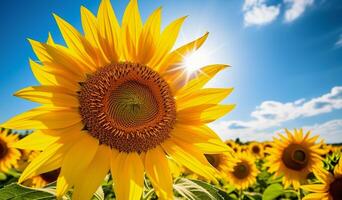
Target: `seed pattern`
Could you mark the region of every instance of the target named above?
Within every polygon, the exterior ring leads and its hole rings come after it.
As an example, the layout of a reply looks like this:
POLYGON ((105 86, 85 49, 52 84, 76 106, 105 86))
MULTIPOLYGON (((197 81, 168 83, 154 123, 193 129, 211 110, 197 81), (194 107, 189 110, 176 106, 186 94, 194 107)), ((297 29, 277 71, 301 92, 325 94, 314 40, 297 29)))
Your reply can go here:
POLYGON ((238 162, 240 163, 237 163, 235 167, 234 166, 234 170, 233 173, 235 177, 239 179, 243 179, 247 177, 248 177, 250 171, 249 166, 247 163, 243 162, 238 162))
POLYGON ((81 89, 78 96, 80 104, 80 113, 86 130, 94 137, 98 139, 101 144, 105 144, 120 151, 127 152, 145 152, 150 149, 155 147, 168 138, 175 122, 176 116, 176 107, 174 98, 168 85, 163 78, 150 68, 144 65, 132 63, 117 63, 102 68, 87 78, 85 82, 80 83, 81 89))
POLYGON ((8 148, 6 143, 0 139, 0 159, 6 156, 8 151, 8 148))
POLYGON ((300 170, 305 168, 308 164, 308 156, 309 156, 306 149, 303 148, 302 145, 296 144, 290 144, 284 151, 282 157, 282 161, 284 162, 285 166, 293 170, 300 170))

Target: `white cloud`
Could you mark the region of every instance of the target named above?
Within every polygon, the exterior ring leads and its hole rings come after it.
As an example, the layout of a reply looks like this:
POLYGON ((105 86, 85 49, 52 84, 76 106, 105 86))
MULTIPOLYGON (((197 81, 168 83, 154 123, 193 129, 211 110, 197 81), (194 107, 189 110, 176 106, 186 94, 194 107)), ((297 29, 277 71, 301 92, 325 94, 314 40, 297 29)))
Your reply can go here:
POLYGON ((306 9, 314 3, 314 0, 284 0, 284 3, 288 5, 288 9, 285 12, 285 21, 287 22, 291 22, 295 20, 303 14, 306 9))
POLYGON ((336 41, 335 46, 338 48, 342 47, 342 34, 340 34, 339 37, 340 38, 336 41))
POLYGON ((265 0, 245 0, 244 3, 243 7, 244 17, 244 24, 247 26, 258 25, 256 26, 264 25, 270 23, 276 19, 280 12, 280 7, 279 5, 273 6, 275 5, 271 6, 266 5, 265 0))
MULTIPOLYGON (((237 129, 235 130, 227 128, 228 122, 222 122, 218 123, 213 123, 209 125, 223 140, 240 138, 240 140, 245 142, 248 141, 272 141, 273 137, 277 137, 277 133, 282 133, 285 131, 282 129, 256 130, 251 128, 243 129, 237 129)), ((342 119, 336 119, 319 124, 308 125, 301 127, 286 127, 290 130, 293 130, 295 128, 303 128, 304 131, 311 131, 312 135, 320 135, 321 139, 328 143, 338 143, 342 142, 342 137, 341 139, 342 131, 342 119)))
POLYGON ((243 121, 235 120, 237 121, 222 121, 211 124, 212 128, 221 133, 221 138, 227 138, 227 136, 243 136, 244 139, 249 139, 262 138, 267 136, 271 129, 279 128, 283 122, 300 118, 308 117, 330 112, 338 109, 342 109, 342 86, 333 87, 330 92, 319 97, 313 98, 309 100, 301 99, 291 102, 284 103, 275 101, 266 101, 261 103, 251 114, 251 120, 243 121), (224 135, 225 132, 229 135, 224 135))

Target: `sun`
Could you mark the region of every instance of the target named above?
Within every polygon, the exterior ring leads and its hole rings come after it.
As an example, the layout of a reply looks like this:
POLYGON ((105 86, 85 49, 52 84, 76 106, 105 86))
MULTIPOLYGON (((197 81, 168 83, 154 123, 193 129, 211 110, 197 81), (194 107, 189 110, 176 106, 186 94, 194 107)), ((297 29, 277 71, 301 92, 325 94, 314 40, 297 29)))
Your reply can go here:
POLYGON ((30 178, 60 168, 56 190, 57 198, 61 198, 69 189, 73 189, 73 199, 89 200, 109 171, 114 179, 113 187, 118 200, 139 200, 143 192, 145 173, 151 181, 157 195, 162 199, 173 199, 172 178, 168 162, 169 158, 199 175, 216 183, 216 171, 205 158, 204 154, 218 154, 229 150, 219 137, 206 125, 230 112, 235 106, 220 103, 232 92, 232 88, 204 88, 205 84, 221 71, 228 67, 224 64, 213 64, 199 68, 200 73, 188 76, 180 66, 185 56, 201 47, 208 37, 208 33, 178 48, 173 50, 179 32, 186 17, 180 17, 161 30, 161 8, 156 9, 143 24, 140 15, 137 0, 130 1, 122 17, 122 23, 118 22, 109 0, 102 0, 96 16, 84 7, 81 7, 81 15, 83 34, 57 15, 54 15, 66 45, 56 44, 50 34, 47 42, 40 42, 30 39, 31 46, 40 62, 30 61, 31 68, 40 85, 24 88, 14 95, 41 104, 40 106, 16 116, 4 123, 4 127, 22 130, 22 128, 36 131, 15 144, 17 148, 43 151, 26 168, 19 179, 20 183, 30 178))
POLYGON ((292 133, 285 128, 286 136, 279 134, 280 139, 274 138, 274 143, 273 147, 268 149, 268 155, 270 156, 266 157, 267 162, 265 165, 267 166, 270 173, 275 173, 275 176, 283 176, 282 181, 286 189, 291 185, 297 190, 303 182, 304 183, 307 179, 308 174, 316 167, 320 167, 322 161, 321 156, 325 152, 320 148, 321 144, 315 143, 318 137, 319 136, 310 137, 310 132, 308 132, 304 135, 302 129, 298 130, 295 129, 293 133, 292 133))

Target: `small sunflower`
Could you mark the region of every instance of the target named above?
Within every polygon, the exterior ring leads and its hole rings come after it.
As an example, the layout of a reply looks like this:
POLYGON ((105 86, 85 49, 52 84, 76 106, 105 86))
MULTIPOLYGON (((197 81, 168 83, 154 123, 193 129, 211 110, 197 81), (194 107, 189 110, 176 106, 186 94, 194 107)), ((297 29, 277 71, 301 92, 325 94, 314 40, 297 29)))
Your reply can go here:
POLYGON ((18 182, 61 167, 56 192, 58 198, 62 197, 70 188, 74 188, 73 199, 90 199, 110 169, 114 182, 114 190, 118 200, 130 200, 140 199, 143 189, 145 172, 151 181, 158 196, 162 199, 173 199, 172 180, 167 158, 170 157, 181 165, 211 180, 215 180, 215 171, 205 158, 204 153, 218 153, 229 151, 227 147, 207 125, 231 111, 235 105, 223 105, 219 103, 231 93, 232 88, 203 88, 206 83, 227 66, 219 64, 206 66, 190 76, 184 69, 182 62, 185 55, 198 49, 206 40, 208 33, 185 45, 172 50, 181 27, 186 17, 182 17, 174 21, 161 32, 161 8, 156 9, 143 25, 136 0, 131 0, 123 14, 121 28, 109 0, 102 0, 96 16, 85 8, 81 6, 81 16, 84 35, 58 16, 54 15, 67 46, 56 44, 50 35, 47 43, 29 40, 34 51, 40 62, 30 61, 32 71, 41 85, 29 87, 19 91, 14 95, 43 105, 23 113, 5 122, 2 126, 19 129, 37 130, 16 144, 17 148, 37 150, 42 150, 41 154, 28 165, 18 182))
POLYGON ((239 152, 233 154, 230 161, 228 163, 225 173, 226 178, 229 183, 239 190, 243 190, 249 187, 255 183, 258 172, 258 170, 255 164, 255 159, 250 153, 244 152, 239 152))
POLYGON ((262 144, 257 142, 252 142, 248 145, 249 151, 250 153, 257 158, 262 158, 264 155, 264 149, 262 144))
POLYGON ((228 147, 232 148, 237 145, 233 140, 226 140, 225 143, 228 147))
POLYGON ((264 156, 270 155, 268 153, 268 149, 274 148, 273 147, 273 143, 271 142, 264 142, 263 144, 262 142, 264 152, 264 156))
POLYGON ((219 173, 220 174, 224 172, 226 170, 228 162, 232 159, 229 158, 231 158, 230 154, 226 153, 223 153, 219 154, 205 154, 205 156, 208 161, 219 173))
POLYGON ((311 172, 313 168, 321 164, 321 154, 325 153, 320 148, 320 144, 314 144, 319 136, 310 137, 310 132, 308 132, 303 136, 303 129, 297 130, 295 128, 294 133, 292 133, 286 129, 287 138, 283 135, 279 134, 280 139, 274 138, 274 147, 267 152, 271 155, 267 157, 267 161, 266 166, 269 167, 269 172, 273 173, 274 171, 276 176, 280 176, 283 175, 283 183, 286 188, 293 184, 294 189, 298 189, 301 183, 306 181, 307 175, 311 172))
POLYGON ((318 180, 323 184, 317 184, 307 185, 301 186, 304 190, 312 192, 304 197, 303 200, 341 200, 342 198, 342 159, 340 159, 338 165, 335 166, 333 174, 327 171, 322 168, 315 168, 313 171, 318 180))
POLYGON ((19 150, 15 148, 12 147, 12 144, 18 141, 18 136, 14 134, 10 134, 8 129, 1 129, 0 132, 0 172, 6 172, 13 167, 16 168, 18 167, 18 161, 20 158, 21 154, 19 150))
POLYGON ((44 173, 43 173, 37 176, 35 176, 29 179, 24 182, 23 181, 23 185, 25 185, 29 187, 37 188, 41 188, 46 186, 47 185, 56 181, 59 175, 60 171, 60 169, 57 169, 52 171, 44 173))

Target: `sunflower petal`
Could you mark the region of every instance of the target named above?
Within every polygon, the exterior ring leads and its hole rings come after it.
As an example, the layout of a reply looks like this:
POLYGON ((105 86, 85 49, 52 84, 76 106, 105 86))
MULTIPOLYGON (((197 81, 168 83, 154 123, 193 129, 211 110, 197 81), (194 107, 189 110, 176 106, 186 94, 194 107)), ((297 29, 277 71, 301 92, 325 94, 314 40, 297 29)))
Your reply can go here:
POLYGON ((181 96, 180 98, 177 98, 177 110, 181 110, 190 107, 198 106, 204 104, 216 104, 220 102, 230 94, 233 90, 233 88, 227 88, 229 89, 221 88, 204 88, 206 89, 197 90, 185 96, 181 96))
POLYGON ((81 119, 77 110, 77 109, 41 106, 37 108, 27 111, 16 116, 7 121, 0 126, 8 128, 20 130, 41 129, 54 129, 65 128, 76 124, 81 121, 81 119))
POLYGON ((140 198, 142 194, 143 190, 144 169, 142 161, 137 153, 120 153, 116 158, 112 159, 111 170, 115 184, 114 188, 118 200, 135 200, 140 198))
POLYGON ((142 30, 142 23, 139 11, 137 0, 131 0, 128 5, 125 11, 122 22, 122 35, 124 43, 123 47, 124 51, 124 56, 127 62, 128 61, 136 61, 139 41, 139 37, 142 30))
POLYGON ((162 33, 158 44, 156 53, 152 58, 148 65, 154 68, 158 66, 173 47, 177 39, 180 29, 186 18, 186 16, 178 19, 169 24, 162 33))
POLYGON ((101 46, 107 57, 111 62, 117 62, 120 58, 121 51, 120 42, 120 32, 121 30, 111 4, 109 0, 102 0, 98 11, 98 26, 100 34, 100 42, 101 46))
POLYGON ((42 166, 52 157, 63 147, 63 144, 57 143, 55 143, 51 145, 51 146, 41 153, 27 166, 21 175, 18 181, 20 183, 21 183, 27 179, 35 175, 37 175, 37 170, 42 166))
POLYGON ((88 134, 84 133, 81 139, 79 139, 66 153, 62 165, 59 179, 57 181, 57 190, 56 195, 58 198, 62 197, 65 193, 67 188, 75 184, 82 176, 81 172, 85 170, 89 165, 95 154, 98 148, 98 141, 88 134))
POLYGON ((56 137, 55 137, 45 134, 39 130, 36 131, 30 134, 24 138, 10 145, 12 147, 22 149, 39 150, 43 150, 45 149, 53 143, 57 141, 60 138, 56 137))
POLYGON ((303 198, 302 200, 320 200, 325 199, 323 198, 327 195, 320 193, 311 193, 313 194, 308 194, 304 197, 303 198))
POLYGON ((206 40, 208 37, 209 33, 208 32, 204 34, 204 35, 197 39, 178 48, 170 53, 163 62, 162 62, 155 68, 161 73, 167 73, 171 75, 179 74, 180 71, 183 70, 179 65, 181 64, 187 54, 196 50, 200 48, 206 40))
POLYGON ((75 54, 80 60, 84 60, 85 61, 81 63, 87 67, 91 70, 96 68, 94 60, 92 59, 94 52, 90 45, 83 37, 74 27, 64 20, 57 15, 53 14, 61 32, 64 39, 67 45, 75 54))
POLYGON ((69 90, 73 91, 77 91, 79 89, 79 85, 74 81, 70 81, 70 79, 67 79, 63 72, 57 69, 53 71, 48 69, 52 69, 45 66, 44 67, 35 62, 30 59, 29 61, 30 63, 31 69, 35 77, 40 84, 45 85, 62 85, 69 90))
MULTIPOLYGON (((227 68, 227 65, 208 65, 210 66, 203 67, 200 71, 200 75, 199 75, 186 84, 186 85, 177 91, 176 90, 175 96, 179 97, 185 95, 186 95, 191 92, 200 89, 213 77, 219 72, 224 69, 227 68)), ((172 86, 172 82, 171 85, 172 88, 177 88, 177 86, 172 86)))
POLYGON ((96 17, 86 8, 82 6, 81 7, 81 15, 82 25, 85 36, 85 37, 94 48, 95 46, 96 51, 95 52, 97 57, 99 61, 98 65, 101 66, 105 66, 105 65, 110 63, 110 62, 102 48, 100 43, 99 36, 99 31, 97 28, 98 26, 96 17))
POLYGON ((76 57, 66 48, 62 46, 58 45, 51 45, 39 42, 29 39, 29 41, 35 53, 39 59, 45 66, 49 66, 55 69, 61 69, 66 77, 71 80, 80 81, 85 78, 85 74, 90 70, 85 67, 84 62, 81 61, 76 57))
POLYGON ((173 199, 172 179, 170 170, 168 165, 168 161, 164 152, 162 148, 158 146, 159 147, 157 147, 146 152, 145 162, 145 166, 146 172, 152 183, 154 188, 156 189, 156 193, 159 198, 162 199, 169 199, 169 200, 173 199))
POLYGON ((210 165, 204 156, 202 152, 201 152, 193 146, 189 144, 185 145, 179 141, 178 140, 176 144, 173 140, 176 140, 174 139, 170 139, 161 144, 163 148, 172 158, 174 160, 181 165, 186 167, 192 171, 208 179, 216 182, 215 176, 215 172, 210 166, 210 165))
POLYGON ((150 15, 145 24, 140 35, 139 42, 139 47, 137 48, 138 54, 137 58, 137 62, 144 64, 148 63, 148 62, 156 52, 156 46, 160 36, 161 18, 161 8, 158 8, 150 15))
POLYGON ((326 189, 325 185, 321 184, 316 184, 312 185, 305 185, 301 186, 301 188, 307 191, 314 192, 325 192, 327 191, 327 187, 326 189))
POLYGON ((74 107, 78 107, 79 105, 78 99, 64 88, 56 86, 32 86, 23 89, 15 93, 14 96, 20 97, 31 101, 43 104, 51 104, 57 106, 74 107))
POLYGON ((87 168, 82 175, 82 179, 81 179, 75 184, 75 188, 73 194, 73 199, 78 200, 91 199, 92 195, 101 184, 101 183, 108 172, 110 167, 110 159, 107 159, 111 157, 111 152, 108 146, 100 145, 93 159, 87 168), (90 181, 85 181, 83 180, 92 180, 90 181))
POLYGON ((198 124, 209 123, 225 115, 234 109, 235 105, 211 105, 206 104, 198 106, 197 106, 184 109, 180 111, 178 111, 177 116, 179 123, 186 124, 194 124, 194 123, 198 124))

